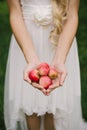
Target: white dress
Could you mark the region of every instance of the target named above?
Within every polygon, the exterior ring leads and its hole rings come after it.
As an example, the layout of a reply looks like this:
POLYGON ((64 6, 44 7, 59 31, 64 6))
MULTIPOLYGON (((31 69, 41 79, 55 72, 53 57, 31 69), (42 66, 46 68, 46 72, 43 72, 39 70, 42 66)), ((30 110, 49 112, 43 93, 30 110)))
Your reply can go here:
MULTIPOLYGON (((41 130, 43 130, 43 121, 44 115, 46 112, 51 113, 53 113, 55 122, 55 126, 56 130, 84 130, 82 129, 81 128, 81 116, 80 95, 81 97, 80 88, 80 77, 79 66, 78 55, 76 38, 75 37, 71 47, 71 48, 67 57, 66 64, 67 69, 68 71, 68 75, 63 86, 63 87, 58 88, 51 93, 50 96, 46 96, 40 91, 36 89, 23 80, 23 71, 26 65, 26 61, 22 52, 18 44, 15 39, 14 35, 12 35, 9 51, 8 59, 7 63, 5 79, 4 100, 4 116, 5 120, 6 130, 27 130, 27 127, 25 117, 25 113, 28 115, 32 115, 33 113, 37 113, 38 117, 40 114, 42 117, 42 121, 41 130)), ((37 53, 41 61, 50 63, 51 62, 55 52, 55 47, 53 50, 53 46, 49 39, 49 35, 52 28, 52 24, 50 23, 52 19, 51 10, 51 0, 22 0, 20 1, 23 15, 24 21, 32 39, 37 53), (45 29, 43 26, 43 24, 48 24, 48 25, 45 29)))

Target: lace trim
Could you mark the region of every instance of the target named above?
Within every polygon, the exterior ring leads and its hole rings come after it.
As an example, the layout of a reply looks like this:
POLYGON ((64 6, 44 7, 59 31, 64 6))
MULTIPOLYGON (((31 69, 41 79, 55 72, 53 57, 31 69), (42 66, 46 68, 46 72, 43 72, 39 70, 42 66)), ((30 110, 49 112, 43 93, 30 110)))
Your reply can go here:
POLYGON ((68 113, 60 109, 56 109, 56 110, 52 108, 53 109, 49 108, 45 108, 43 107, 37 108, 39 107, 35 108, 31 108, 27 107, 29 108, 24 109, 26 108, 21 108, 20 111, 20 115, 18 119, 15 114, 19 115, 16 113, 14 114, 15 116, 11 116, 13 117, 9 120, 12 121, 9 123, 11 123, 9 128, 6 129, 9 130, 17 130, 18 127, 22 127, 24 130, 24 127, 26 127, 24 112, 25 113, 28 115, 32 115, 33 113, 37 113, 37 116, 43 116, 46 112, 51 113, 53 113, 55 122, 55 127, 57 127, 61 130, 62 129, 67 130, 68 126, 69 114, 71 113, 68 113))
POLYGON ((25 108, 27 109, 23 108, 22 111, 28 115, 32 115, 33 113, 37 113, 37 116, 41 116, 45 114, 47 113, 45 112, 52 113, 55 115, 55 111, 52 110, 48 108, 33 108, 29 109, 31 108, 25 108))

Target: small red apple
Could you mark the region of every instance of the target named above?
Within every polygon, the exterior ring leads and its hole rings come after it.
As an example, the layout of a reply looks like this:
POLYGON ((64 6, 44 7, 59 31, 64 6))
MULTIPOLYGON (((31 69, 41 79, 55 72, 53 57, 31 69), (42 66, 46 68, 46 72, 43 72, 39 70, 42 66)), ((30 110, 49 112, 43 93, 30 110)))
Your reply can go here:
POLYGON ((45 76, 48 75, 49 71, 49 68, 45 67, 41 66, 43 67, 41 67, 38 69, 39 73, 41 76, 45 76))
POLYGON ((32 82, 39 82, 39 77, 40 79, 39 72, 37 69, 33 69, 35 70, 31 70, 29 73, 29 77, 32 82))
POLYGON ((45 88, 46 89, 48 89, 51 84, 52 84, 52 80, 47 76, 42 76, 39 81, 39 84, 45 88))
POLYGON ((44 62, 45 63, 41 63, 38 67, 37 69, 38 69, 40 75, 43 76, 48 75, 49 69, 50 68, 48 64, 44 62))
POLYGON ((39 67, 44 67, 49 68, 49 65, 45 62, 44 62, 40 64, 39 65, 37 69, 41 68, 39 67))
POLYGON ((52 79, 56 79, 58 77, 58 73, 56 69, 52 67, 51 67, 49 71, 49 72, 48 76, 52 79))

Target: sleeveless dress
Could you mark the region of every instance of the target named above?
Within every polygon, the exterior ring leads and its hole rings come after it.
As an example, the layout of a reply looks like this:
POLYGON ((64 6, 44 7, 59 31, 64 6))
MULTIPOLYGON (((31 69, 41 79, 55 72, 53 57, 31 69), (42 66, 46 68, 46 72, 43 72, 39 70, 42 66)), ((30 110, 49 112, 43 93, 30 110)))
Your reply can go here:
MULTIPOLYGON (((37 113, 37 115, 42 117, 41 128, 41 130, 44 130, 43 125, 43 121, 44 115, 46 112, 51 113, 54 115, 54 121, 56 130, 84 130, 82 129, 81 128, 81 123, 82 117, 81 113, 80 98, 81 94, 80 89, 80 74, 79 67, 78 54, 76 38, 74 38, 74 39, 65 63, 68 71, 68 75, 64 83, 63 87, 58 88, 53 91, 50 95, 51 96, 45 96, 42 92, 37 89, 36 89, 29 84, 23 80, 23 71, 26 65, 27 64, 22 51, 19 46, 14 36, 15 35, 12 35, 11 40, 8 57, 6 70, 5 79, 4 100, 4 115, 6 130, 28 130, 25 118, 25 113, 28 115, 32 115, 33 113, 37 113)), ((50 64, 54 55, 56 48, 52 49, 54 45, 50 42, 49 37, 50 32, 52 29, 53 25, 51 24, 52 22, 52 15, 51 0, 21 0, 20 2, 24 21, 32 39, 37 53, 39 57, 42 62, 47 62, 50 64)))

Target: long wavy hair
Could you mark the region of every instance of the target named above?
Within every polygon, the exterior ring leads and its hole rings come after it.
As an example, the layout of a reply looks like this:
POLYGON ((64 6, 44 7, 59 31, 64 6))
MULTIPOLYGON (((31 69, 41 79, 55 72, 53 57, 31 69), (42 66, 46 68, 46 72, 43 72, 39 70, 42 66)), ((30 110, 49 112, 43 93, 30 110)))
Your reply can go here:
POLYGON ((53 43, 55 45, 59 44, 58 43, 58 38, 60 34, 62 31, 64 21, 67 19, 68 15, 68 10, 69 0, 51 0, 52 6, 53 19, 53 23, 54 27, 52 31, 50 32, 50 36, 49 36, 51 43, 53 43))

